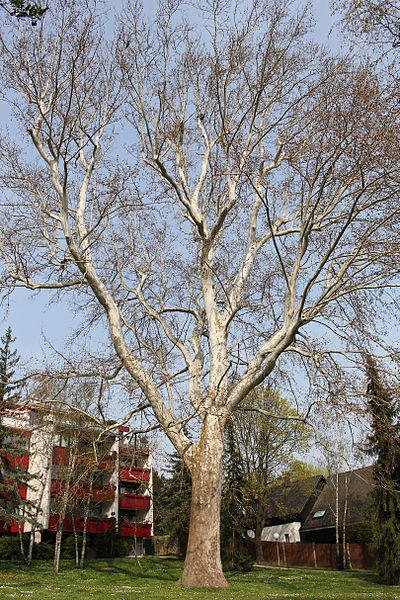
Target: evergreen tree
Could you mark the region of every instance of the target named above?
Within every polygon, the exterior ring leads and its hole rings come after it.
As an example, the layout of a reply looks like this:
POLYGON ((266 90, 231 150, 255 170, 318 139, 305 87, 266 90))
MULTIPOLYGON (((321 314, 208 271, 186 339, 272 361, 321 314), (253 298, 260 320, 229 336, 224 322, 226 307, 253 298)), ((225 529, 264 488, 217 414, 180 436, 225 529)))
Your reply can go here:
POLYGON ((34 2, 28 2, 25 0, 0 0, 0 7, 10 15, 19 19, 27 19, 31 21, 32 25, 36 25, 38 20, 41 18, 48 9, 48 6, 42 7, 40 3, 34 2))
POLYGON ((400 428, 396 403, 391 397, 387 389, 380 379, 376 365, 371 356, 366 356, 366 368, 368 379, 367 393, 368 397, 367 403, 372 422, 372 432, 368 439, 366 451, 370 455, 376 457, 374 468, 375 489, 372 520, 373 524, 374 542, 377 553, 377 572, 385 583, 399 585, 400 579, 400 428))
POLYGON ((155 479, 156 485, 154 492, 154 499, 155 503, 154 510, 154 526, 156 535, 170 535, 170 547, 176 546, 180 555, 185 556, 188 537, 190 514, 191 490, 191 478, 188 470, 179 454, 174 453, 169 456, 169 464, 167 471, 171 476, 166 478, 157 476, 155 479))
POLYGON ((168 499, 167 486, 167 480, 163 474, 159 475, 157 471, 153 467, 153 518, 154 536, 161 536, 168 535, 169 531, 169 514, 166 508, 168 499))
POLYGON ((246 569, 252 567, 252 560, 248 551, 246 542, 249 525, 247 521, 248 503, 244 492, 246 481, 241 465, 240 455, 235 443, 233 422, 231 418, 227 423, 226 434, 226 449, 224 459, 224 476, 221 507, 221 551, 223 563, 234 569, 246 569))
POLYGON ((12 350, 12 345, 16 339, 12 337, 11 328, 8 328, 5 334, 1 339, 0 356, 0 520, 9 525, 13 521, 20 523, 26 519, 23 513, 28 513, 32 505, 21 496, 21 491, 27 484, 29 477, 24 464, 24 458, 28 453, 29 438, 15 427, 15 420, 23 413, 19 413, 22 383, 15 381, 15 372, 20 359, 16 350, 12 350))

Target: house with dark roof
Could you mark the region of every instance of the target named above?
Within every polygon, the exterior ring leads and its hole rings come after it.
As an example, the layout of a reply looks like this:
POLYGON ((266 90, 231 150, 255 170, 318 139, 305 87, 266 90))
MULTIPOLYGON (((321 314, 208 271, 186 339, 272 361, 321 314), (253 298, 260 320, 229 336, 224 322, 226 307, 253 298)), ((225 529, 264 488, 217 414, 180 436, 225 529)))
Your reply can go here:
POLYGON ((321 475, 311 477, 297 480, 288 478, 271 490, 268 499, 268 503, 269 507, 266 522, 262 534, 262 541, 271 541, 300 542, 300 528, 313 508, 326 483, 325 478, 321 475))
POLYGON ((300 532, 301 541, 308 542, 322 542, 331 543, 335 542, 337 525, 341 539, 344 531, 348 542, 361 541, 363 531, 368 530, 369 513, 373 500, 372 493, 374 488, 373 473, 373 466, 362 468, 333 475, 326 479, 326 483, 302 525, 300 532))

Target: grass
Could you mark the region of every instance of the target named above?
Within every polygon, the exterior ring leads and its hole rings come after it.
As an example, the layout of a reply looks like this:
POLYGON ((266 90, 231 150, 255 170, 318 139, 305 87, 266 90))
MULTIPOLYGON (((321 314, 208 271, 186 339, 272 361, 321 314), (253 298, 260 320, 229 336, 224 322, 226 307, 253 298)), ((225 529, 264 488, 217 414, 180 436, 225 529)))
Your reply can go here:
POLYGON ((231 587, 227 589, 211 589, 185 588, 174 585, 182 570, 182 561, 171 559, 166 560, 152 557, 141 560, 142 570, 134 559, 102 559, 88 561, 87 566, 83 571, 77 571, 71 561, 62 561, 60 573, 55 576, 51 570, 51 563, 47 561, 35 561, 30 568, 13 561, 0 561, 0 600, 9 598, 31 600, 133 600, 141 598, 148 600, 306 600, 357 600, 380 599, 385 600, 400 599, 400 587, 384 586, 378 583, 373 574, 365 572, 331 572, 307 569, 273 569, 255 568, 251 573, 226 573, 231 587))

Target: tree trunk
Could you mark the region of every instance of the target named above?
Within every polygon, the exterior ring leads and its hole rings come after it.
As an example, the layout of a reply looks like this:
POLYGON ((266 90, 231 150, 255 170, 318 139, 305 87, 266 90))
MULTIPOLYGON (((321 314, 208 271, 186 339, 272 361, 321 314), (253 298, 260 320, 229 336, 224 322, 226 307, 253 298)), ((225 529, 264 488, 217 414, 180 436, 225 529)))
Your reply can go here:
POLYGON ((264 511, 262 507, 258 503, 256 513, 255 543, 256 557, 256 563, 260 563, 263 562, 262 535, 262 532, 264 525, 265 520, 264 515, 264 511))
POLYGON ((343 515, 342 534, 342 553, 343 569, 346 570, 348 565, 347 562, 346 538, 347 510, 348 512, 348 478, 346 475, 344 483, 344 492, 345 496, 344 501, 343 515))
POLYGON ((69 462, 67 475, 65 483, 65 487, 62 500, 61 509, 59 512, 59 520, 57 528, 55 546, 53 566, 53 572, 58 574, 59 570, 60 557, 63 528, 64 522, 67 511, 67 507, 69 498, 69 493, 71 481, 72 474, 75 466, 76 458, 76 448, 73 456, 69 455, 69 462))
POLYGON ((335 500, 335 538, 336 554, 337 568, 340 569, 342 565, 340 558, 340 551, 339 528, 339 474, 337 470, 336 475, 335 500))
POLYGON ((24 562, 26 562, 26 558, 25 554, 23 538, 21 528, 19 523, 17 522, 18 533, 19 539, 20 550, 21 560, 24 562))
POLYGON ((35 529, 32 525, 31 529, 29 539, 28 553, 26 559, 26 564, 29 565, 31 564, 34 543, 35 537, 35 529))
POLYGON ((82 542, 80 558, 79 564, 79 568, 82 569, 84 568, 84 562, 86 553, 87 537, 87 528, 90 506, 92 497, 93 489, 93 477, 95 473, 91 472, 90 476, 88 496, 87 501, 85 505, 84 518, 82 536, 82 542))
POLYGON ((191 455, 184 458, 191 472, 192 482, 192 493, 189 535, 184 568, 182 575, 177 583, 189 586, 206 587, 229 587, 223 574, 220 553, 220 515, 222 472, 223 434, 224 423, 215 416, 208 416, 203 426, 199 441, 196 445, 191 448, 191 455))
POLYGON ((75 520, 73 511, 71 512, 73 531, 74 538, 75 554, 75 564, 76 568, 79 568, 79 553, 78 536, 77 534, 75 520))
MULTIPOLYGON (((54 553, 53 568, 53 572, 58 574, 59 570, 60 555, 61 549, 62 533, 63 533, 62 529, 62 525, 61 524, 61 528, 59 524, 56 534, 55 547, 54 553)), ((64 520, 60 518, 60 522, 63 524, 64 520)))

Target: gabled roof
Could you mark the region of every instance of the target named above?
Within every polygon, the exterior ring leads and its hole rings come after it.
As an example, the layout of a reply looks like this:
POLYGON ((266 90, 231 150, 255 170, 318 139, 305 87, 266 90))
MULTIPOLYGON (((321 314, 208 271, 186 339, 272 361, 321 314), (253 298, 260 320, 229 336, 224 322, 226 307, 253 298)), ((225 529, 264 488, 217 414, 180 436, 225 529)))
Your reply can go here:
MULTIPOLYGON (((347 514, 346 521, 349 526, 360 522, 367 517, 372 501, 372 492, 374 487, 373 474, 373 467, 370 466, 350 471, 339 473, 338 478, 339 500, 339 521, 343 522, 343 517, 346 499, 347 499, 347 514)), ((321 492, 314 505, 312 510, 305 520, 301 530, 304 532, 335 527, 336 517, 336 493, 337 481, 336 474, 327 478, 326 484, 321 492)))
POLYGON ((308 514, 313 507, 325 483, 325 478, 321 475, 317 475, 309 478, 294 480, 288 478, 273 489, 266 500, 267 508, 267 513, 266 524, 272 525, 273 524, 296 521, 304 522, 308 514))

